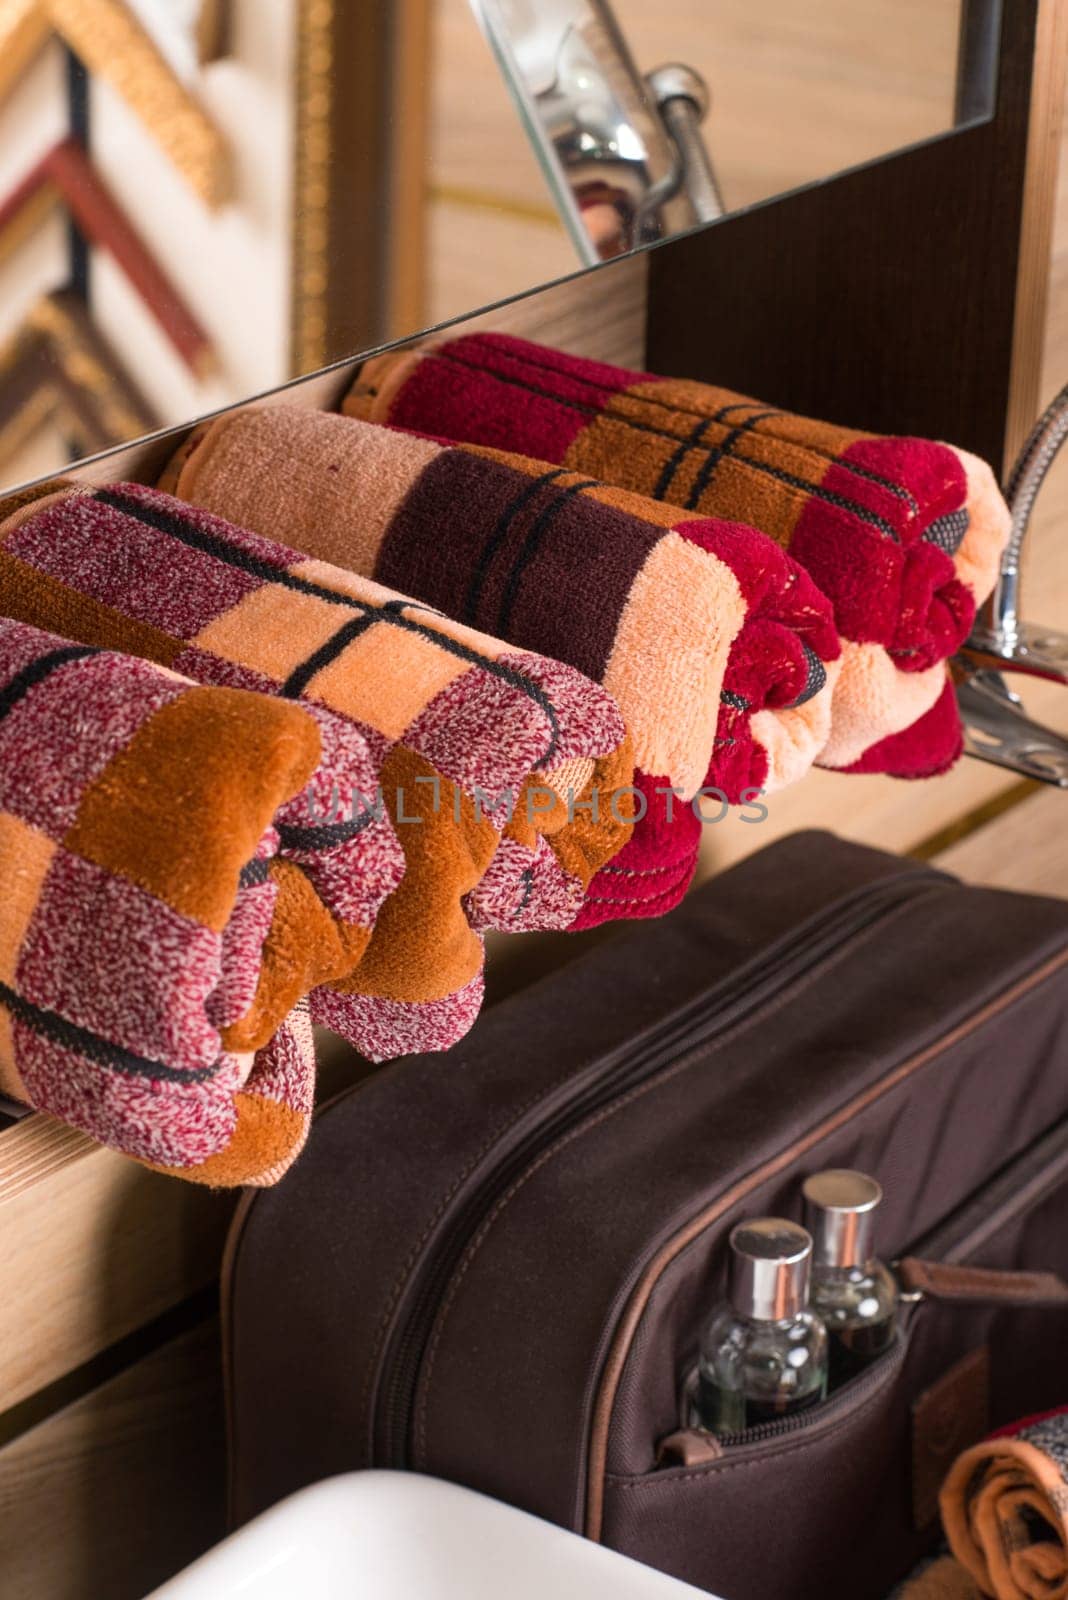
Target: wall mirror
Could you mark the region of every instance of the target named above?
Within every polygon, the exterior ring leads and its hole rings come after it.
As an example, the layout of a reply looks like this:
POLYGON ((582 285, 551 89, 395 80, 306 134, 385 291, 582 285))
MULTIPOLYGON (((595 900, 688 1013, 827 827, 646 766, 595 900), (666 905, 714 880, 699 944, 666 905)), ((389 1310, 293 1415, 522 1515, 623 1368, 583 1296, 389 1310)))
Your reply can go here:
POLYGON ((10 487, 137 436, 189 420, 346 357, 699 225, 989 116, 996 59, 998 0, 682 0, 260 0, 18 0, 0 9, 0 486, 10 487))

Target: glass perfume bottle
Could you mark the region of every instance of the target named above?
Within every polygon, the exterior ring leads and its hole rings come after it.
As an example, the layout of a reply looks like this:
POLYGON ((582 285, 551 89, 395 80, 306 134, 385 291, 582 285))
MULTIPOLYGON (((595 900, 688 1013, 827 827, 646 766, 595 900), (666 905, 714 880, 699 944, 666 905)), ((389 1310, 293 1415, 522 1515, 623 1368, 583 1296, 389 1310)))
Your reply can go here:
POLYGON ((693 1424, 718 1434, 732 1433, 792 1415, 823 1399, 827 1388, 827 1337, 822 1321, 807 1306, 812 1241, 804 1227, 780 1218, 761 1218, 737 1224, 730 1234, 729 1300, 712 1314, 703 1334, 693 1401, 693 1424))
POLYGON ((874 1218, 882 1197, 881 1187, 873 1177, 847 1169, 830 1169, 808 1177, 803 1186, 807 1223, 813 1239, 813 1262, 810 1300, 826 1325, 830 1341, 829 1380, 832 1390, 855 1376, 889 1348, 894 1340, 898 1308, 898 1287, 891 1272, 874 1254, 874 1218))

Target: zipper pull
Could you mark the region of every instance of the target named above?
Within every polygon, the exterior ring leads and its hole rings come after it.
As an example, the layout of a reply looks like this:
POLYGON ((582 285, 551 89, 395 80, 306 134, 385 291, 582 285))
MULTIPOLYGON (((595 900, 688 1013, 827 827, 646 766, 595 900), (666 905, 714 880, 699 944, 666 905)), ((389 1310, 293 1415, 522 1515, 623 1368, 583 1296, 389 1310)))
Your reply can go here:
POLYGON ((1054 1272, 1011 1271, 929 1261, 907 1256, 893 1265, 901 1288, 900 1300, 907 1305, 927 1300, 949 1303, 984 1305, 1016 1305, 1034 1307, 1068 1308, 1068 1283, 1054 1272))
POLYGON ((726 1451, 719 1438, 710 1432, 692 1427, 684 1427, 660 1440, 657 1448, 656 1469, 679 1466, 700 1466, 723 1457, 726 1451))

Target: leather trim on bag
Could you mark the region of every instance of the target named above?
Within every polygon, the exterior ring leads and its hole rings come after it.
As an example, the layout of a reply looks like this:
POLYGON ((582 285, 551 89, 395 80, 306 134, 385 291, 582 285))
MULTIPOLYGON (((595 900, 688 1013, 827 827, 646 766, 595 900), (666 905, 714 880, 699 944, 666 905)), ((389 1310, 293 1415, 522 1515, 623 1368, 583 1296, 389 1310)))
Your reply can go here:
POLYGON ((897 1264, 897 1273, 904 1290, 938 1301, 971 1304, 1014 1304, 1026 1306, 1068 1306, 1068 1283, 1056 1273, 1037 1271, 1008 1271, 922 1260, 907 1256, 897 1264))
POLYGON ((901 1064, 897 1069, 859 1095, 726 1191, 658 1252, 646 1268, 623 1313, 609 1351, 593 1409, 588 1452, 585 1535, 599 1543, 602 1532, 609 1429, 615 1398, 634 1336, 659 1278, 678 1254, 752 1190, 791 1166, 812 1147, 917 1072, 935 1057, 959 1043, 1068 964, 1067 949, 1033 971, 933 1043, 901 1064))

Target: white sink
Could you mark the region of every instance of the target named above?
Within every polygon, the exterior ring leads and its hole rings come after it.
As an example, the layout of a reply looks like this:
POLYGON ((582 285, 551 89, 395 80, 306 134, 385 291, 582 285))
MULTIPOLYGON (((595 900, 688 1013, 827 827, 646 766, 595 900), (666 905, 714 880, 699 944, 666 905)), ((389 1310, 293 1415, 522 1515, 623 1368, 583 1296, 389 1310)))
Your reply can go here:
POLYGON ((341 1475, 296 1493, 242 1529, 155 1592, 148 1600, 383 1600, 570 1600, 706 1600, 704 1593, 527 1514, 455 1485, 418 1475, 371 1471, 341 1475))

